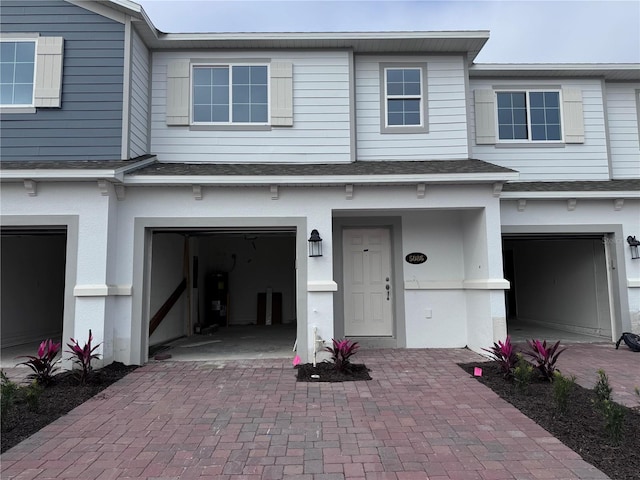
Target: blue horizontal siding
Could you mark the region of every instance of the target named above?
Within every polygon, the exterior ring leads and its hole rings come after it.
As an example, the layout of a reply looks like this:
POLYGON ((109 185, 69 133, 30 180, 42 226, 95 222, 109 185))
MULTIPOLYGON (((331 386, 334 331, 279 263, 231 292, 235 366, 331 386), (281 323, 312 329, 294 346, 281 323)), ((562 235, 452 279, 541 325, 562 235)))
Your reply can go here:
POLYGON ((37 0, 23 1, 3 0, 0 21, 0 32, 38 33, 42 36, 62 36, 64 40, 64 63, 61 108, 38 108, 35 114, 0 114, 0 157, 4 160, 48 160, 117 159, 121 158, 124 55, 124 25, 61 0, 37 0))

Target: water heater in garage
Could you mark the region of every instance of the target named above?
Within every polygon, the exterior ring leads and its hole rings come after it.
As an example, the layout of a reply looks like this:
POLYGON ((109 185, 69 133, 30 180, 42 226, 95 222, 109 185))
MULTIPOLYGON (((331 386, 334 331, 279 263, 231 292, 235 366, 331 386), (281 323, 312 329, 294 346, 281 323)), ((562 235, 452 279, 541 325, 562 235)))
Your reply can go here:
POLYGON ((206 309, 205 316, 206 326, 216 325, 219 326, 228 326, 228 301, 229 297, 228 280, 228 274, 225 272, 215 272, 207 275, 205 279, 205 295, 206 309))

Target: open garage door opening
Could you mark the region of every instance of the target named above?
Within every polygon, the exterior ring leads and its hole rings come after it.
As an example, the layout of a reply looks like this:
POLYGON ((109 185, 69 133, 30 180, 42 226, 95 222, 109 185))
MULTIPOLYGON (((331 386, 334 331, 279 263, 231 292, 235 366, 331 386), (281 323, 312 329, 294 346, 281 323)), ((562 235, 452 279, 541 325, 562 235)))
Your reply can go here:
POLYGON ((58 342, 62 341, 63 329, 67 232, 65 227, 56 228, 48 227, 30 227, 26 228, 2 228, 0 242, 1 254, 1 331, 2 367, 12 367, 16 365, 18 356, 36 354, 40 342, 50 338, 58 342))
POLYGON ((607 267, 610 263, 603 235, 566 236, 558 235, 520 236, 503 236, 504 277, 511 283, 511 289, 506 292, 507 331, 515 342, 533 338, 569 342, 597 342, 612 340, 611 284, 607 267))
POLYGON ((154 229, 152 234, 150 280, 149 358, 169 353, 173 360, 197 360, 290 357, 296 338, 297 315, 296 300, 296 229, 242 228, 227 229, 197 230, 154 229))

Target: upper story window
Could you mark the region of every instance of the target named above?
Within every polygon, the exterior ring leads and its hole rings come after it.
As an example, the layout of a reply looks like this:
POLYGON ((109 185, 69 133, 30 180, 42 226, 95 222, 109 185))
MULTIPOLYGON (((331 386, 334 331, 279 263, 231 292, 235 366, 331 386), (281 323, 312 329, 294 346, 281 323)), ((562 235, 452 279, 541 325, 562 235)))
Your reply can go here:
POLYGON ((498 137, 500 141, 531 141, 535 142, 556 141, 562 141, 560 98, 560 91, 508 91, 508 92, 496 92, 497 107, 498 137))
POLYGON ((193 101, 192 116, 193 123, 231 124, 267 124, 269 120, 269 82, 268 67, 264 65, 197 65, 193 67, 192 94, 193 101))
POLYGON ((415 126, 421 124, 421 101, 422 97, 421 84, 421 70, 416 68, 398 69, 389 69, 385 70, 386 76, 387 118, 387 126, 415 126))
POLYGON ((427 131, 426 110, 426 90, 425 86, 426 68, 423 64, 381 64, 381 71, 382 99, 381 112, 381 133, 423 133, 427 131))
POLYGON ((34 85, 36 42, 32 40, 24 41, 4 41, 0 42, 0 106, 33 106, 34 102, 34 85))

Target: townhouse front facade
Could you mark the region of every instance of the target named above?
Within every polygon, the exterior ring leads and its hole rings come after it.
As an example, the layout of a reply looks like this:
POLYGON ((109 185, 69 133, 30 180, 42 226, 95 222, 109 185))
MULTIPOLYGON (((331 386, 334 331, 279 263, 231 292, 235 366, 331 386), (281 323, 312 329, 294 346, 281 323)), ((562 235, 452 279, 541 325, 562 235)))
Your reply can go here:
POLYGON ((85 338, 89 327, 100 342, 104 362, 145 363, 150 347, 212 326, 283 323, 295 326, 298 355, 309 361, 318 338, 350 337, 368 345, 392 348, 486 348, 523 322, 614 341, 624 331, 640 332, 640 261, 632 246, 640 234, 640 65, 492 65, 473 62, 489 38, 487 31, 247 34, 169 34, 158 31, 140 6, 130 1, 39 0, 30 3, 4 1, 1 17, 2 79, 0 84, 2 256, 2 347, 49 338, 85 338))

